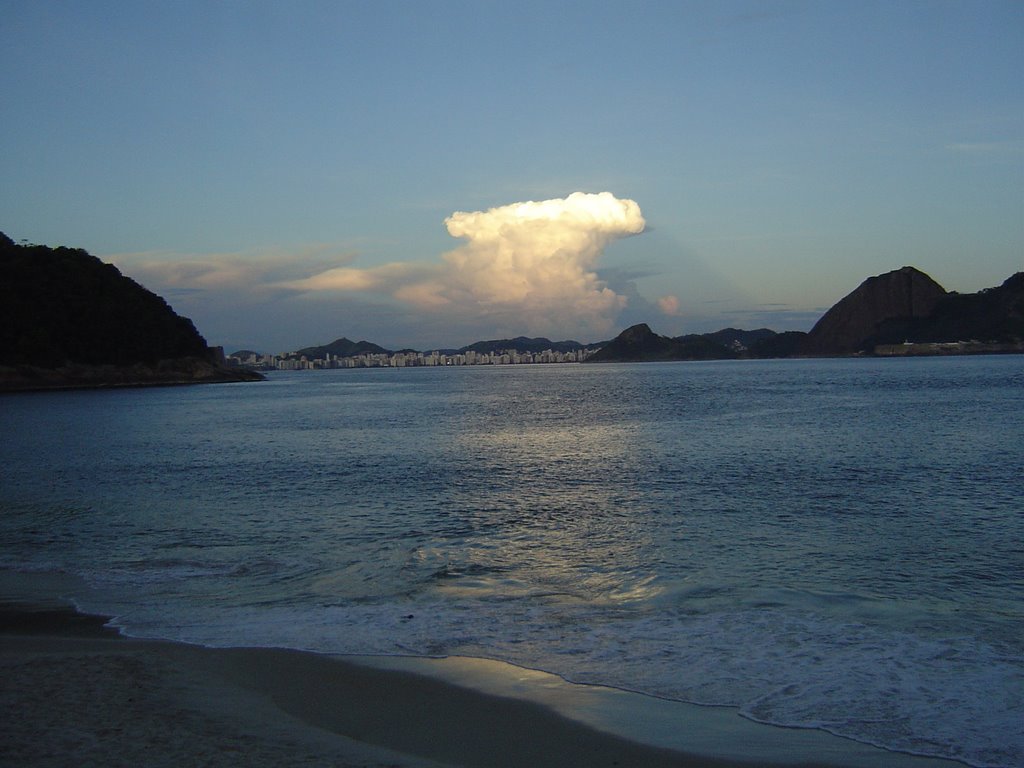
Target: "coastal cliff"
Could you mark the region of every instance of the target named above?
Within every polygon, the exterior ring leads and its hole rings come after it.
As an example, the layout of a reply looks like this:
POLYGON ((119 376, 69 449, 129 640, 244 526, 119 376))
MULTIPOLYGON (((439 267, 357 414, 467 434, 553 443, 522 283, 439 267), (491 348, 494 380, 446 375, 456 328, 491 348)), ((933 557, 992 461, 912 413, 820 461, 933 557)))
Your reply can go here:
POLYGON ((164 300, 82 249, 17 244, 0 232, 0 391, 90 387, 133 386, 259 380, 262 376, 225 365, 221 350, 210 348, 189 319, 177 315, 164 300))

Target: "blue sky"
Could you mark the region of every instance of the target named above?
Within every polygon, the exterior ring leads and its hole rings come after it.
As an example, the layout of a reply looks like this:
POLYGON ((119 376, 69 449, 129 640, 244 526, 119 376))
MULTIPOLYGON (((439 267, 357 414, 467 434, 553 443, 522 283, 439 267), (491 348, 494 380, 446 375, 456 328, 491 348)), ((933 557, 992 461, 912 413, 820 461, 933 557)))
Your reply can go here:
POLYGON ((871 275, 914 264, 950 290, 968 292, 995 285, 1024 267, 1024 2, 770 2, 91 2, 0 2, 0 95, 5 106, 0 142, 0 229, 16 240, 83 247, 163 296, 214 344, 279 352, 344 336, 393 347, 430 348, 520 334, 599 341, 640 320, 669 336, 733 326, 807 330, 822 312, 871 275), (589 231, 595 216, 576 205, 607 202, 636 204, 644 225, 589 231), (453 213, 490 212, 473 220, 502 230, 501 239, 448 233, 453 213), (562 200, 543 224, 516 203, 562 200))

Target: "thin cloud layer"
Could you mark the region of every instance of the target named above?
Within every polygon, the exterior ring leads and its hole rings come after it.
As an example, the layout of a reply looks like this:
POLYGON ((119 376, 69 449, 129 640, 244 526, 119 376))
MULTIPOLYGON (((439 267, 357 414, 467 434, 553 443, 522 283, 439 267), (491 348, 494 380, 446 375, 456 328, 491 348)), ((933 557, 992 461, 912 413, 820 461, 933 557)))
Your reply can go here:
POLYGON ((643 232, 645 223, 638 204, 629 199, 618 199, 608 192, 596 194, 576 192, 563 199, 514 203, 483 211, 454 213, 444 221, 450 235, 467 240, 464 245, 443 255, 440 264, 421 264, 402 262, 362 269, 350 266, 327 270, 306 279, 281 283, 282 287, 305 292, 339 291, 385 294, 402 303, 424 311, 449 312, 460 317, 468 315, 515 318, 530 330, 565 327, 607 329, 627 298, 612 291, 594 271, 605 248, 616 239, 643 232))
POLYGON ((338 245, 308 245, 296 248, 224 253, 190 254, 153 252, 118 254, 108 257, 128 275, 170 300, 176 310, 194 320, 199 328, 225 343, 272 345, 274 349, 312 343, 318 336, 354 335, 399 345, 450 343, 524 334, 597 339, 612 331, 624 308, 639 309, 647 304, 630 282, 602 280, 597 269, 604 250, 615 240, 643 232, 646 224, 637 203, 606 193, 595 194, 576 192, 563 199, 514 203, 484 211, 455 212, 444 221, 449 233, 464 243, 432 260, 394 262, 368 267, 356 266, 356 250, 338 245))
POLYGON ((161 291, 190 291, 213 292, 219 294, 280 292, 281 282, 326 265, 351 262, 356 256, 351 252, 340 252, 334 247, 323 245, 309 245, 295 250, 267 249, 259 251, 210 254, 191 254, 148 252, 114 254, 108 258, 125 273, 148 286, 161 291))

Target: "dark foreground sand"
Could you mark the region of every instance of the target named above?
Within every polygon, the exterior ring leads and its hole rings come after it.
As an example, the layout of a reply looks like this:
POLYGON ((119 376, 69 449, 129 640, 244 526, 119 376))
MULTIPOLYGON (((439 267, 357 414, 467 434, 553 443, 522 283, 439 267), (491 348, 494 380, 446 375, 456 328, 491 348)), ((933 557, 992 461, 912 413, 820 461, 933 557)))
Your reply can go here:
POLYGON ((482 694, 417 675, 369 668, 318 655, 274 649, 208 649, 172 643, 125 639, 102 627, 103 620, 65 610, 7 606, 0 615, 0 763, 6 766, 371 766, 661 766, 714 765, 705 760, 696 763, 681 754, 631 743, 562 718, 535 704, 482 694))
MULTIPOLYGON (((7 766, 343 766, 553 766, 622 767, 759 765, 769 760, 722 761, 644 745, 584 725, 535 702, 483 692, 408 671, 367 666, 327 656, 276 649, 212 649, 167 642, 127 639, 104 627, 102 618, 85 616, 67 608, 7 603, 0 607, 0 765, 7 766)), ((806 759, 806 750, 788 764, 842 764, 846 761, 806 759)))

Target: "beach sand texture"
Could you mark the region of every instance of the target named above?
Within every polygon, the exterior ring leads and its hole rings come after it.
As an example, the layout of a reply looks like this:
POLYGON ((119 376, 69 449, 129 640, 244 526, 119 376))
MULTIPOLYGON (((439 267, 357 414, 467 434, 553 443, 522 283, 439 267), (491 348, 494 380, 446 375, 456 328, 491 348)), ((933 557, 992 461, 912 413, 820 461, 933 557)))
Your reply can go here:
POLYGON ((434 766, 663 766, 728 765, 634 743, 574 723, 532 703, 491 696, 416 675, 368 668, 313 654, 271 649, 209 649, 167 642, 125 639, 102 627, 103 620, 60 609, 8 608, 2 613, 0 641, 0 764, 7 766, 434 766))
MULTIPOLYGON (((698 715, 681 730, 682 742, 698 754, 634 741, 562 715, 552 706, 511 695, 496 695, 487 688, 503 691, 492 662, 465 660, 443 674, 419 674, 414 660, 358 661, 286 649, 252 648, 215 649, 172 642, 125 638, 105 625, 106 618, 81 614, 61 604, 45 600, 38 603, 0 602, 0 766, 149 766, 154 768, 186 766, 268 766, 397 767, 464 766, 485 768, 605 767, 634 768, 830 765, 933 767, 960 764, 892 754, 820 733, 758 726, 714 708, 690 708, 698 715), (709 755, 735 754, 736 742, 747 740, 746 753, 765 757, 723 760, 709 755), (488 686, 471 683, 482 671, 491 678, 488 686)), ((630 703, 616 711, 627 724, 647 716, 630 703)), ((608 698, 600 689, 562 683, 578 692, 608 698)))

